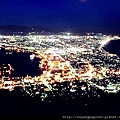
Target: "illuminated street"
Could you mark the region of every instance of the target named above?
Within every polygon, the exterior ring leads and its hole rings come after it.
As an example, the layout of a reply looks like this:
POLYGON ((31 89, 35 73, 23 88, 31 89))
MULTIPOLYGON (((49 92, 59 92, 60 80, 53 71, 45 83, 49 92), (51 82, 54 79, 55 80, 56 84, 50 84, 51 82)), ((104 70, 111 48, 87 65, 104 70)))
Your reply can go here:
MULTIPOLYGON (((28 55, 28 59, 33 63, 36 58, 40 61, 38 63, 39 74, 35 76, 28 74, 24 77, 21 73, 21 76, 13 76, 13 74, 16 70, 11 63, 5 64, 1 64, 0 69, 0 87, 1 91, 4 90, 9 90, 10 94, 14 94, 18 96, 23 96, 19 99, 25 99, 32 100, 32 99, 36 101, 33 105, 37 105, 37 101, 43 102, 39 104, 44 105, 51 104, 51 105, 60 103, 58 101, 63 101, 59 107, 63 106, 71 101, 75 104, 71 104, 72 108, 76 109, 75 108, 77 104, 76 100, 80 99, 81 102, 80 105, 83 109, 82 112, 83 112, 94 106, 93 104, 100 104, 101 99, 104 99, 104 104, 108 105, 107 104, 104 98, 105 95, 118 95, 120 90, 120 59, 117 55, 109 53, 104 50, 104 46, 111 40, 115 40, 120 38, 117 36, 108 36, 101 33, 97 34, 91 33, 93 34, 79 35, 75 35, 71 33, 62 33, 64 34, 52 35, 38 35, 16 36, 0 36, 1 42, 1 50, 3 50, 6 56, 11 56, 16 53, 16 54, 23 53, 28 55), (91 101, 92 98, 93 100, 99 99, 95 103, 91 101)), ((68 107, 61 112, 67 114, 67 112, 70 106, 68 104, 68 107)), ((28 64, 22 61, 23 65, 28 64)), ((54 112, 60 112, 53 109, 54 112)), ((21 70, 24 71, 25 67, 21 70)), ((76 110, 76 115, 78 112, 76 110)), ((45 111, 41 111, 42 113, 45 111)), ((50 107, 47 108, 50 109, 50 107)))
POLYGON ((95 119, 99 118, 103 119, 116 118, 120 119, 120 110, 119 112, 120 104, 120 0, 32 0, 0 0, 0 116, 4 118, 8 116, 26 116, 34 119, 41 119, 41 117, 50 119, 51 117, 56 119, 95 119))
MULTIPOLYGON (((95 86, 107 92, 114 92, 119 90, 119 81, 114 84, 114 89, 112 88, 108 88, 109 84, 112 84, 111 81, 113 82, 112 77, 116 77, 115 76, 119 78, 120 70, 119 66, 118 65, 119 61, 119 57, 113 54, 110 54, 102 49, 102 45, 103 46, 111 39, 120 38, 117 36, 112 36, 114 37, 103 35, 96 35, 92 36, 88 35, 84 36, 76 36, 68 34, 63 34, 65 35, 58 35, 38 36, 26 36, 24 37, 29 39, 23 42, 23 46, 21 46, 17 45, 22 37, 16 36, 1 36, 1 40, 3 39, 7 39, 8 43, 8 44, 1 43, 1 48, 3 45, 6 50, 8 50, 9 51, 5 53, 10 55, 10 51, 22 52, 26 53, 27 52, 31 52, 30 59, 33 60, 35 56, 36 57, 40 59, 39 67, 42 72, 41 76, 36 76, 32 78, 31 76, 25 76, 27 77, 20 79, 22 80, 10 80, 9 76, 7 77, 3 75, 2 74, 1 83, 1 89, 7 89, 14 90, 14 87, 18 86, 22 86, 23 88, 29 83, 32 85, 38 85, 44 84, 48 89, 49 90, 54 90, 54 86, 53 89, 50 84, 54 84, 56 82, 63 82, 67 81, 72 82, 76 80, 83 81, 84 81, 93 86, 95 86), (32 49, 30 44, 28 48, 25 43, 30 43, 34 43, 34 47, 32 49), (102 80, 103 82, 105 78, 108 84, 102 85, 102 80), (94 38, 98 38, 101 40, 94 40, 94 38), (111 70, 111 67, 114 63, 114 67, 111 70), (106 63, 105 65, 105 61, 111 61, 106 63), (117 66, 116 67, 118 68, 114 68, 116 64, 117 66), (108 80, 108 78, 111 78, 111 79, 112 80, 108 80), (17 40, 15 42, 15 39, 19 39, 17 40), (14 40, 14 44, 13 46, 13 42, 14 40), (44 46, 40 45, 44 44, 44 46), (42 47, 42 49, 40 48, 38 47, 42 47), (37 39, 38 41, 35 40, 37 39)), ((8 71, 10 75, 13 69, 15 68, 10 68, 8 71)))

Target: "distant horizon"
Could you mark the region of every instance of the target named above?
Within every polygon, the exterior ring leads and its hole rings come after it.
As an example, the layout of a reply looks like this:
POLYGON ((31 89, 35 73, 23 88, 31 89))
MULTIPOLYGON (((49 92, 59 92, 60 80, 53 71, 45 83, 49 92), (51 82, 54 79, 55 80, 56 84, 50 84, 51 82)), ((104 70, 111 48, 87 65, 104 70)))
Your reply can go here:
POLYGON ((1 15, 0 22, 0 26, 11 25, 30 26, 28 27, 37 26, 41 26, 47 28, 51 28, 64 29, 73 30, 90 31, 95 30, 93 31, 98 31, 102 32, 107 31, 111 33, 113 32, 116 33, 120 33, 120 0, 36 0, 32 1, 26 0, 19 0, 15 1, 7 0, 1 0, 0 5, 0 17, 1 15))
POLYGON ((49 32, 64 32, 79 33, 85 33, 89 32, 92 33, 90 32, 99 33, 112 34, 112 35, 116 34, 114 35, 120 35, 120 30, 107 28, 106 29, 94 28, 83 28, 79 27, 75 28, 76 27, 72 27, 66 28, 68 27, 64 28, 58 28, 54 26, 50 27, 43 26, 41 25, 42 26, 38 25, 31 26, 16 24, 9 25, 11 24, 7 25, 0 25, 0 32, 3 33, 7 33, 18 32, 23 31, 23 33, 25 28, 25 32, 27 29, 27 32, 31 31, 32 26, 34 28, 33 32, 34 30, 40 32, 40 31, 49 32))

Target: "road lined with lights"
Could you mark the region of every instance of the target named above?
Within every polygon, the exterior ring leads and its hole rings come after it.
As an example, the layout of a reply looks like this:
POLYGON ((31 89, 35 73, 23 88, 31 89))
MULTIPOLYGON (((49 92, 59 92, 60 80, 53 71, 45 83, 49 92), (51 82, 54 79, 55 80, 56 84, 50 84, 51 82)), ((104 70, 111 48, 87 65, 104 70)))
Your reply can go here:
MULTIPOLYGON (((46 52, 41 52, 41 51, 34 48, 29 49, 29 47, 11 46, 9 45, 5 46, 5 49, 10 51, 14 50, 17 52, 25 52, 23 53, 29 52, 33 54, 29 56, 32 61, 34 58, 35 57, 39 58, 41 60, 39 66, 43 73, 39 76, 36 76, 32 78, 31 76, 26 76, 26 77, 21 79, 21 81, 16 79, 16 81, 13 81, 8 78, 4 78, 4 76, 0 81, 0 88, 3 89, 8 89, 13 90, 15 86, 16 87, 19 86, 23 87, 28 86, 28 83, 33 84, 40 84, 40 85, 44 84, 50 91, 53 89, 51 85, 49 85, 55 82, 60 82, 78 80, 85 81, 90 84, 95 86, 101 89, 103 89, 104 88, 92 82, 92 78, 96 78, 101 79, 106 78, 108 77, 106 73, 109 72, 112 74, 120 75, 120 71, 109 70, 108 68, 102 67, 101 66, 101 70, 99 70, 88 62, 88 68, 84 73, 76 72, 76 70, 78 71, 78 69, 74 69, 70 63, 70 61, 69 60, 65 60, 61 55, 55 53, 55 49, 49 45, 48 45, 45 43, 42 44, 50 47, 51 48, 45 51, 46 52), (6 79, 8 80, 5 80, 6 79)), ((75 52, 80 52, 80 54, 85 52, 86 55, 87 48, 85 48, 85 43, 79 47, 74 47, 76 46, 71 47, 71 45, 67 44, 66 45, 70 51, 75 52)), ((109 39, 105 41, 107 42, 102 42, 102 45, 97 49, 102 50, 102 46, 108 42, 109 42, 110 39, 109 39)), ((88 48, 91 48, 89 47, 91 46, 87 45, 88 48)), ((108 55, 109 55, 107 52, 105 53, 108 55)), ((70 35, 69 38, 70 40, 70 35)), ((94 53, 89 53, 92 54, 94 53)), ((11 72, 10 70, 9 72, 11 72)))
MULTIPOLYGON (((48 83, 53 83, 57 81, 60 82, 62 82, 66 80, 75 80, 80 79, 78 80, 83 80, 82 77, 83 79, 86 75, 90 81, 91 80, 93 76, 92 72, 94 72, 94 67, 93 69, 92 65, 88 64, 89 68, 88 66, 88 71, 86 73, 82 74, 77 74, 74 70, 72 66, 71 66, 69 62, 68 61, 68 66, 67 64, 69 71, 70 69, 70 77, 69 75, 67 76, 60 77, 60 75, 56 77, 56 79, 49 79, 51 75, 52 76, 53 76, 55 78, 54 74, 50 74, 50 73, 53 69, 54 66, 55 68, 55 64, 52 65, 52 64, 50 64, 50 68, 52 69, 48 70, 46 69, 42 72, 44 73, 40 76, 39 76, 32 78, 29 76, 25 76, 27 77, 23 78, 21 82, 19 81, 15 82, 10 80, 6 81, 2 80, 5 82, 1 83, 4 85, 1 85, 1 89, 8 89, 12 90, 15 88, 13 87, 19 86, 23 87, 27 86, 27 83, 36 84, 43 84, 50 90, 52 90, 52 88, 50 84, 48 83), (68 78, 66 79, 63 78, 68 78)), ((52 61, 54 62, 54 60, 52 60, 54 57, 58 57, 55 61, 60 62, 59 60, 62 60, 64 64, 63 63, 63 67, 62 71, 63 71, 66 69, 64 68, 66 64, 65 62, 66 62, 64 58, 63 58, 59 55, 58 55, 54 52, 53 51, 49 51, 49 53, 47 53, 47 50, 45 53, 41 54, 40 55, 38 50, 35 54, 35 56, 41 59, 42 57, 42 61, 49 61, 49 58, 51 63, 52 63, 52 61), (37 52, 37 56, 36 54, 37 52)), ((57 68, 57 70, 62 70, 59 68, 57 68)), ((45 66, 45 68, 49 66, 45 65, 44 68, 45 66)), ((42 67, 43 65, 44 64, 40 65, 42 67)), ((90 83, 92 84, 91 81, 90 83)))

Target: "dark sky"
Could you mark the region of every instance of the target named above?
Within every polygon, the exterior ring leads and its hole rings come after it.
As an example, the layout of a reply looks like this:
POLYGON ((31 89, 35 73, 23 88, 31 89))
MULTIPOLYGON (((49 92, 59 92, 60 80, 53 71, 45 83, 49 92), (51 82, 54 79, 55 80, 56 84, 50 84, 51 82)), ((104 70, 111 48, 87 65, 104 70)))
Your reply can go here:
POLYGON ((94 28, 99 29, 114 29, 119 30, 120 26, 120 0, 0 0, 0 25, 14 25, 39 26, 51 27, 68 28, 73 28, 90 29, 94 28))

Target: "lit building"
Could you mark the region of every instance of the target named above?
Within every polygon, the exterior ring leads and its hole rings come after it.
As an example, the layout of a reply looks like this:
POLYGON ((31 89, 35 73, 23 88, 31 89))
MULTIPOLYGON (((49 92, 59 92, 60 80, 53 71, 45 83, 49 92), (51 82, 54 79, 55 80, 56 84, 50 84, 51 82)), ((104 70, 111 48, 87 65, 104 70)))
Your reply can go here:
POLYGON ((5 77, 10 77, 11 75, 11 71, 15 70, 10 66, 12 65, 9 64, 4 64, 0 66, 0 77, 7 76, 5 77))

